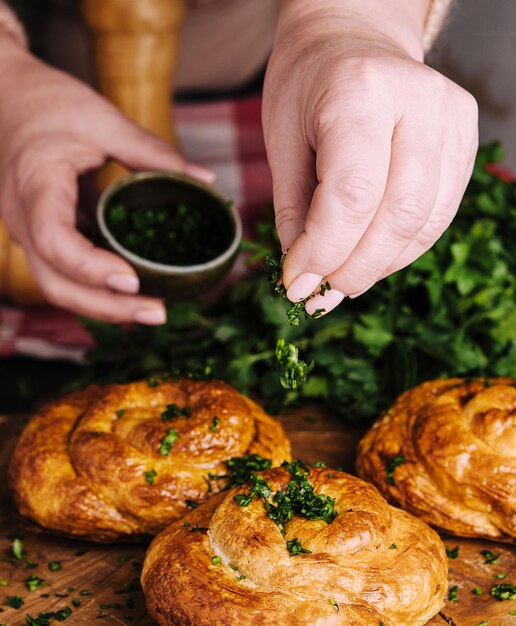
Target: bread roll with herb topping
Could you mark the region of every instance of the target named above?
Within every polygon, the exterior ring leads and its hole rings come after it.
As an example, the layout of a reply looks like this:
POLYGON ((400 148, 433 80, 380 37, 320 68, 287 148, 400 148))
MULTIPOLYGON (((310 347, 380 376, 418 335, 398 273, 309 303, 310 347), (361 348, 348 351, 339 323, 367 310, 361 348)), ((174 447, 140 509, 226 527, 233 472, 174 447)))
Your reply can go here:
POLYGON ((438 535, 423 522, 400 510, 389 506, 374 486, 348 474, 326 468, 308 468, 297 461, 255 475, 247 485, 220 494, 159 534, 149 548, 143 566, 142 583, 149 612, 161 626, 279 626, 380 626, 421 626, 441 609, 447 588, 447 559, 444 547, 438 535))
POLYGON ((483 538, 514 543, 516 535, 516 378, 499 378, 486 380, 471 380, 455 379, 426 382, 401 395, 390 410, 375 424, 360 443, 357 468, 360 475, 373 483, 390 502, 415 514, 436 527, 459 536, 483 538))
POLYGON ((222 382, 186 380, 177 382, 153 380, 123 385, 92 386, 51 403, 37 413, 23 431, 10 461, 9 476, 15 499, 21 514, 45 528, 98 541, 121 540, 155 534, 214 493, 228 486, 228 459, 251 454, 249 467, 261 469, 290 458, 290 444, 280 424, 265 413, 257 404, 222 382))

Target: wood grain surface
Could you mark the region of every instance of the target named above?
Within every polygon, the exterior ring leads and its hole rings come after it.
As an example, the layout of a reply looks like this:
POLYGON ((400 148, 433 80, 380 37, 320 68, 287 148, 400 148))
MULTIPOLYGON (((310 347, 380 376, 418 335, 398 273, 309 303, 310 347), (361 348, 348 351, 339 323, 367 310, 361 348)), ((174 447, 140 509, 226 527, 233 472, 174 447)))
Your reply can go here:
MULTIPOLYGON (((0 559, 0 625, 16 626, 26 624, 26 614, 36 617, 42 612, 53 611, 68 607, 74 611, 64 622, 71 625, 89 626, 94 624, 150 626, 154 623, 146 613, 142 595, 137 582, 146 546, 124 544, 100 546, 58 537, 21 526, 7 491, 6 466, 16 438, 25 421, 20 415, 0 416, 0 559), (20 560, 13 557, 12 542, 15 537, 21 538, 26 556, 20 560), (25 580, 33 574, 46 582, 33 591, 28 591, 25 580), (18 610, 4 605, 9 596, 20 596, 25 604, 18 610), (49 561, 60 561, 61 571, 49 571, 49 561), (81 602, 79 608, 72 605, 73 600, 81 602)), ((428 623, 432 626, 516 626, 516 601, 498 601, 488 595, 493 584, 516 581, 516 549, 505 545, 445 537, 445 544, 451 548, 459 546, 459 557, 450 560, 450 587, 458 586, 458 600, 447 603, 441 613, 428 623), (500 554, 497 564, 486 564, 480 552, 484 548, 500 554), (495 574, 506 573, 505 579, 496 579, 495 574), (483 595, 475 595, 473 591, 478 586, 483 595)), ((332 466, 353 472, 356 445, 363 431, 313 407, 286 413, 281 419, 293 443, 295 456, 309 462, 321 460, 332 466)))

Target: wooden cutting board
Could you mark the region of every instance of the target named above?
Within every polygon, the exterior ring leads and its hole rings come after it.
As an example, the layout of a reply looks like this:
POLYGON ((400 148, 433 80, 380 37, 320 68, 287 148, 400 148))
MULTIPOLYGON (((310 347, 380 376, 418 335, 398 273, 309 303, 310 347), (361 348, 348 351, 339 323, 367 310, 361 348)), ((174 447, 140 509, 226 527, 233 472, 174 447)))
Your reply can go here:
MULTIPOLYGON (((9 455, 25 420, 19 416, 0 416, 0 558, 0 604, 0 624, 15 626, 26 624, 25 617, 27 613, 36 618, 40 612, 56 611, 68 606, 74 612, 64 621, 68 625, 88 626, 95 625, 127 625, 150 626, 154 623, 146 613, 143 597, 137 583, 145 546, 121 544, 112 546, 99 546, 32 531, 20 528, 14 506, 7 493, 6 468, 9 455), (15 537, 22 538, 26 558, 22 560, 12 558, 12 542, 15 537), (33 574, 45 580, 45 584, 29 593, 24 581, 33 574), (25 604, 19 609, 9 608, 3 604, 9 596, 20 596, 25 604), (50 561, 57 561, 62 565, 60 571, 49 571, 50 561), (26 567, 31 562, 36 565, 32 568, 26 567)), ((503 582, 516 583, 516 549, 501 544, 445 538, 445 544, 451 548, 459 545, 459 557, 450 561, 450 587, 458 586, 457 602, 447 602, 441 613, 428 623, 432 626, 516 626, 516 616, 509 613, 516 609, 516 601, 498 601, 488 595, 492 585, 503 582), (484 564, 483 548, 501 554, 496 565, 484 564), (500 572, 508 576, 503 580, 493 577, 500 572), (478 586, 483 595, 475 595, 473 591, 478 586)), ((321 460, 331 466, 353 471, 356 445, 364 430, 352 426, 313 406, 285 414, 281 419, 293 443, 294 455, 310 463, 321 460)))

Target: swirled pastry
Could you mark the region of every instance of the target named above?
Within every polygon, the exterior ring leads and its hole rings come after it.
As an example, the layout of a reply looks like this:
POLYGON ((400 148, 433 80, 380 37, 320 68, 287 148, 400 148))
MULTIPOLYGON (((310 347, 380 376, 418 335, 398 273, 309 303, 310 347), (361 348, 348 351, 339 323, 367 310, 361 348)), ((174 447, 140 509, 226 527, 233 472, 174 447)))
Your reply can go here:
POLYGON ((221 476, 227 474, 226 460, 245 455, 259 455, 268 459, 275 465, 290 457, 290 445, 280 424, 264 413, 258 405, 222 382, 182 380, 178 382, 138 382, 126 385, 92 386, 49 404, 33 417, 21 435, 10 462, 9 475, 16 502, 22 515, 49 529, 101 541, 155 534, 212 494, 228 485, 221 476))
POLYGON ((158 535, 147 552, 142 573, 142 582, 149 612, 161 626, 255 626, 299 625, 314 626, 416 626, 423 625, 440 610, 447 587, 447 560, 443 544, 437 534, 423 522, 404 512, 388 505, 375 487, 353 476, 326 468, 308 468, 297 461, 256 475, 246 486, 221 493, 158 535))
POLYGON ((452 534, 512 542, 516 537, 516 379, 500 378, 487 380, 471 380, 455 379, 426 382, 401 395, 392 408, 373 426, 360 443, 357 468, 360 475, 373 483, 390 502, 417 515, 429 523, 452 534))

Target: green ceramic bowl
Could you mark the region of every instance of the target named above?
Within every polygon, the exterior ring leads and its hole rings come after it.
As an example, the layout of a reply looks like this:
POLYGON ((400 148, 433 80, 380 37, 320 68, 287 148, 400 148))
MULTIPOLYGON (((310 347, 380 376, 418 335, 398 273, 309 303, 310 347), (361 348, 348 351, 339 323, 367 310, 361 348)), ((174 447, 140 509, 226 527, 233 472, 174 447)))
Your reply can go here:
POLYGON ((139 278, 141 286, 141 293, 169 299, 182 299, 202 294, 221 283, 231 269, 236 257, 242 236, 242 223, 234 204, 212 187, 186 175, 165 171, 147 171, 127 175, 115 181, 101 195, 97 208, 97 219, 101 234, 106 247, 123 257, 135 270, 139 278), (122 204, 129 210, 138 210, 142 207, 149 208, 166 206, 168 204, 174 206, 181 202, 190 207, 204 211, 217 212, 224 227, 230 230, 223 252, 218 256, 202 264, 181 266, 158 263, 141 257, 122 246, 109 231, 105 217, 107 209, 117 204, 122 204))

